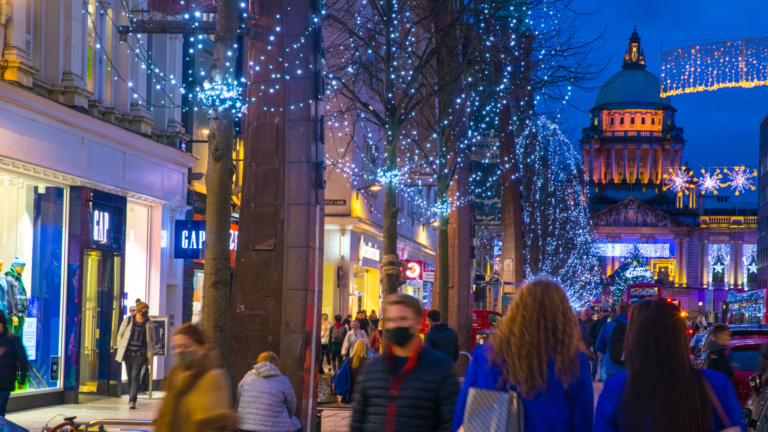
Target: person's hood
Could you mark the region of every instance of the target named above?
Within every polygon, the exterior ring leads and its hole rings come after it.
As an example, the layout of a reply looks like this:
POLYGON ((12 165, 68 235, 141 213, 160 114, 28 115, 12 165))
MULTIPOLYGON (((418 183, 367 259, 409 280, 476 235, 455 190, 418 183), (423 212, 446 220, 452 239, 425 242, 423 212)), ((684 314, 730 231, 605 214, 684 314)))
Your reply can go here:
POLYGON ((707 347, 706 347, 708 351, 713 351, 723 349, 728 349, 727 345, 722 344, 718 342, 714 339, 712 339, 707 343, 707 347))
POLYGON ((627 323, 628 319, 628 314, 626 313, 620 313, 616 315, 616 320, 619 320, 625 323, 627 323))
POLYGON ((17 279, 20 279, 21 277, 12 266, 5 274, 13 277, 17 279))
POLYGON ((277 366, 269 362, 265 361, 254 366, 252 372, 261 378, 265 378, 277 376, 281 376, 282 375, 279 370, 277 366))
POLYGON ((430 331, 434 330, 435 331, 439 333, 445 333, 448 331, 449 327, 447 323, 436 323, 430 327, 430 331))

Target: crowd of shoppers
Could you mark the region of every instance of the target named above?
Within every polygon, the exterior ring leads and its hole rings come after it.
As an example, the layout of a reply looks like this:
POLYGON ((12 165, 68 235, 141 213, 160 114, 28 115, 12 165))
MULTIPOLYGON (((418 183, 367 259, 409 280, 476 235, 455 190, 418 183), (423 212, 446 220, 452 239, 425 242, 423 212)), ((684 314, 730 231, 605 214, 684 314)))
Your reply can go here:
MULTIPOLYGON (((615 311, 600 311, 595 319, 587 310, 575 316, 563 289, 553 281, 541 280, 526 285, 518 294, 488 343, 475 347, 461 387, 453 365, 458 357, 458 338, 434 309, 426 313, 430 330, 420 339, 423 312, 419 300, 407 294, 391 294, 383 300, 384 327, 389 341, 381 354, 373 356, 368 332, 378 334, 378 316, 363 311, 345 325, 341 315, 336 315, 332 326, 323 315, 321 333, 322 356, 335 374, 334 385, 343 402, 353 404, 350 431, 470 431, 474 430, 544 432, 694 432, 745 431, 741 408, 728 376, 730 368, 722 355, 731 335, 725 325, 714 326, 707 370, 695 370, 689 360, 685 321, 677 307, 661 299, 641 301, 632 306, 622 302, 615 311), (606 379, 595 410, 593 384, 598 363, 606 379), (489 418, 505 418, 504 424, 488 422, 489 418), (596 354, 590 368, 590 353, 596 354)), ((294 432, 303 430, 296 414, 296 398, 288 378, 280 373, 278 356, 271 352, 261 354, 256 365, 242 379, 233 398, 231 380, 197 328, 187 323, 174 333, 172 341, 177 363, 166 380, 167 394, 157 419, 156 431, 229 431, 294 432)), ((13 347, 14 358, 0 351, 0 383, 4 378, 2 364, 23 364, 23 348, 13 347)), ((0 315, 0 345, 22 345, 5 328, 0 315)))

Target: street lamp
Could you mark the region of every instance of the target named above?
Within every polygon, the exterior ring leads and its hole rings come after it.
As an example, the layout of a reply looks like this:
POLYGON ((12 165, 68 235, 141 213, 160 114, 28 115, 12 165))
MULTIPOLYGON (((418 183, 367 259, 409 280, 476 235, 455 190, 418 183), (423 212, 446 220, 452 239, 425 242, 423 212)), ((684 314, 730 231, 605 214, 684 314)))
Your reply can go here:
POLYGON ((361 191, 366 190, 378 192, 382 189, 382 185, 378 183, 375 183, 368 186, 357 188, 356 191, 361 191))

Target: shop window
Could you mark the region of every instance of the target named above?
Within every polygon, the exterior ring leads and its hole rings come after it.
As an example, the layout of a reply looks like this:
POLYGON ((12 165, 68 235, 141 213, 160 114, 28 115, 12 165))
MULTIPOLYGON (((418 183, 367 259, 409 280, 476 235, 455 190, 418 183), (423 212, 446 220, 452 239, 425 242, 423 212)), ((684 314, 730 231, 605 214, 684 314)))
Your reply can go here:
MULTIPOLYGON (((0 299, 0 309, 8 315, 8 329, 20 337, 25 348, 30 362, 30 372, 27 382, 17 385, 17 392, 51 389, 60 387, 63 370, 56 371, 57 378, 51 376, 51 364, 62 359, 61 335, 63 320, 61 314, 62 309, 65 260, 63 260, 65 231, 64 216, 66 212, 67 190, 40 182, 36 180, 9 174, 0 173, 0 259, 3 263, 0 278, 0 298, 5 299, 9 293, 17 297, 10 303, 0 299)), ((77 270, 70 268, 69 273, 76 274, 77 270)))
POLYGON ((340 311, 336 311, 334 307, 334 303, 335 281, 336 277, 335 272, 336 264, 323 264, 323 285, 322 308, 322 313, 328 314, 331 323, 334 315, 340 313, 340 311))

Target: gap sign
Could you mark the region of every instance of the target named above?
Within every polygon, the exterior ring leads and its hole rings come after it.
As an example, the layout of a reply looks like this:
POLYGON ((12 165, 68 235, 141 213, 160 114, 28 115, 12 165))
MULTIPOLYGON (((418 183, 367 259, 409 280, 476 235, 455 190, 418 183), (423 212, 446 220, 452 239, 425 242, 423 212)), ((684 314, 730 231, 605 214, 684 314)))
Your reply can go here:
MULTIPOLYGON (((179 259, 204 259, 204 249, 205 239, 206 221, 202 220, 176 220, 174 230, 174 258, 179 259)), ((234 253, 237 248, 238 232, 230 228, 230 250, 234 253)))

